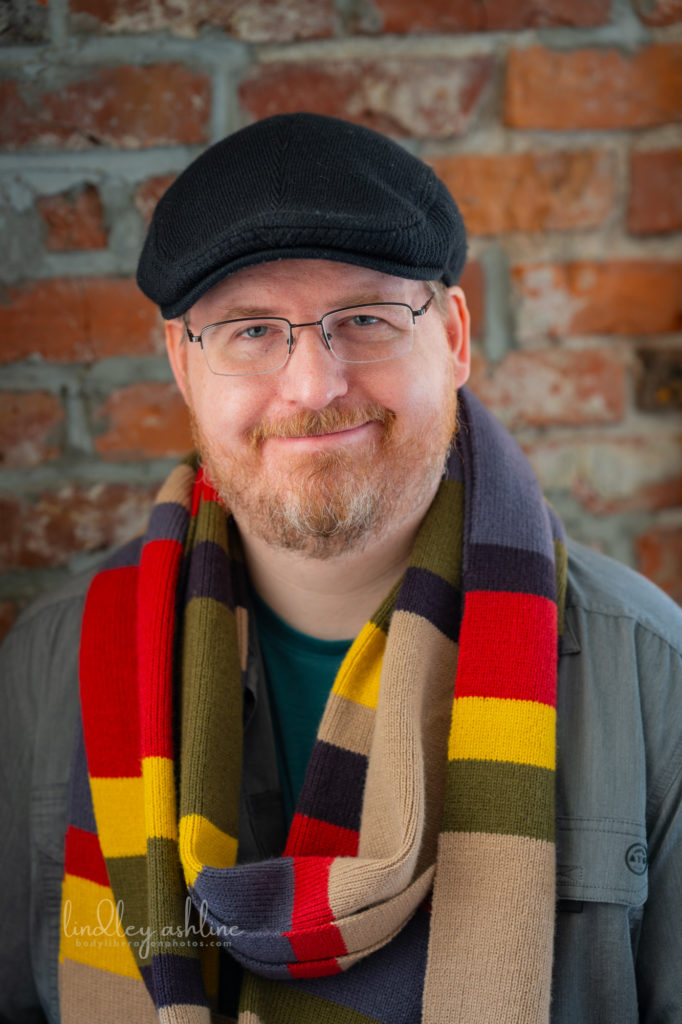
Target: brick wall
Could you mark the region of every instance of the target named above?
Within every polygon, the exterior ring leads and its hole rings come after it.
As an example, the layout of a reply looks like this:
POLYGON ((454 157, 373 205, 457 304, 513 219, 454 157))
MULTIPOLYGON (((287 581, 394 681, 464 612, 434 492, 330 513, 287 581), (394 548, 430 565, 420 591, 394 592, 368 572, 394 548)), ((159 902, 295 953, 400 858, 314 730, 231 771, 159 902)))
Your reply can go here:
POLYGON ((163 357, 159 316, 133 285, 136 258, 154 202, 167 184, 205 144, 262 115, 300 109, 336 114, 390 133, 433 165, 456 193, 471 232, 471 259, 464 281, 474 313, 475 347, 473 387, 516 434, 572 534, 634 564, 682 600, 682 4, 679 0, 222 0, 6 0, 0 10, 0 338, 0 498, 4 527, 0 536, 0 622, 6 624, 29 597, 96 558, 139 528, 158 482, 189 444, 186 417, 163 357))

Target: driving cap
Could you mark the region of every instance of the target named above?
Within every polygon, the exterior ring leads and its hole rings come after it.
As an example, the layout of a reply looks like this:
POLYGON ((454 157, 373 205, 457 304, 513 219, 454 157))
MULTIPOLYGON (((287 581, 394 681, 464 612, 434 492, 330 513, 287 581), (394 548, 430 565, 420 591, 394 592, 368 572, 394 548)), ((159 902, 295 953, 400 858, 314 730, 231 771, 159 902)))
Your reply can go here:
POLYGON ((305 112, 272 116, 240 130, 210 147, 186 168, 157 203, 139 262, 137 278, 141 290, 159 306, 165 319, 181 316, 208 290, 229 275, 245 267, 282 259, 305 258, 332 260, 361 266, 396 276, 419 280, 442 280, 447 286, 457 282, 466 259, 466 233, 460 213, 449 191, 429 167, 398 144, 373 130, 335 118, 305 112))

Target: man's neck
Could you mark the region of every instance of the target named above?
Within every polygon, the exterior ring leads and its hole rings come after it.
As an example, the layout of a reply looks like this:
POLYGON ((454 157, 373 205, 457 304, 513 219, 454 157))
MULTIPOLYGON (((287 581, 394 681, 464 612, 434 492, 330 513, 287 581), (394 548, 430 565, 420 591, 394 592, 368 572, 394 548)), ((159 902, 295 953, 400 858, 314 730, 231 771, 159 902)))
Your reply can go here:
POLYGON ((261 538, 252 536, 240 529, 251 581, 261 598, 289 625, 308 635, 328 640, 353 639, 407 569, 416 534, 426 509, 396 529, 347 552, 325 559, 308 557, 305 553, 272 546, 261 538))

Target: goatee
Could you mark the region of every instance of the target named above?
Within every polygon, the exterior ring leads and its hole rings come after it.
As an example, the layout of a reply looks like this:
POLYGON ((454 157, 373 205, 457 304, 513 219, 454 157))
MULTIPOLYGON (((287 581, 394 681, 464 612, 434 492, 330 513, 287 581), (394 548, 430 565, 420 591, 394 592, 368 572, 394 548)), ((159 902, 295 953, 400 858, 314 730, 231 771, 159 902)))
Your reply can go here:
POLYGON ((260 422, 246 433, 247 455, 238 456, 206 437, 192 411, 192 430, 208 476, 226 510, 233 514, 239 526, 274 546, 302 552, 311 558, 326 559, 360 548, 435 494, 455 430, 456 398, 454 391, 451 406, 441 420, 435 436, 425 437, 423 432, 397 439, 395 413, 375 403, 353 408, 330 406, 322 410, 304 410, 285 420, 260 422), (265 472, 262 459, 262 446, 271 438, 311 437, 354 428, 371 421, 382 428, 376 441, 289 456, 280 470, 265 472))

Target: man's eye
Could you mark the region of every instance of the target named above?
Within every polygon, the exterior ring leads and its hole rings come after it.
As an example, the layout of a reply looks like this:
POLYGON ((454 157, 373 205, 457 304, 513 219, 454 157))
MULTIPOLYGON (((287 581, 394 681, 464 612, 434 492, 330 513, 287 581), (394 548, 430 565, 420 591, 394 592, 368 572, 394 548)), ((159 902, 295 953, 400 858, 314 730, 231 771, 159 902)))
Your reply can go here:
POLYGON ((362 327, 376 324, 380 322, 378 317, 370 314, 357 314, 351 319, 350 324, 353 326, 357 326, 362 327))
POLYGON ((259 324, 255 325, 251 325, 245 328, 238 333, 238 337, 245 337, 254 340, 260 340, 266 337, 271 328, 267 325, 263 324, 259 324))

